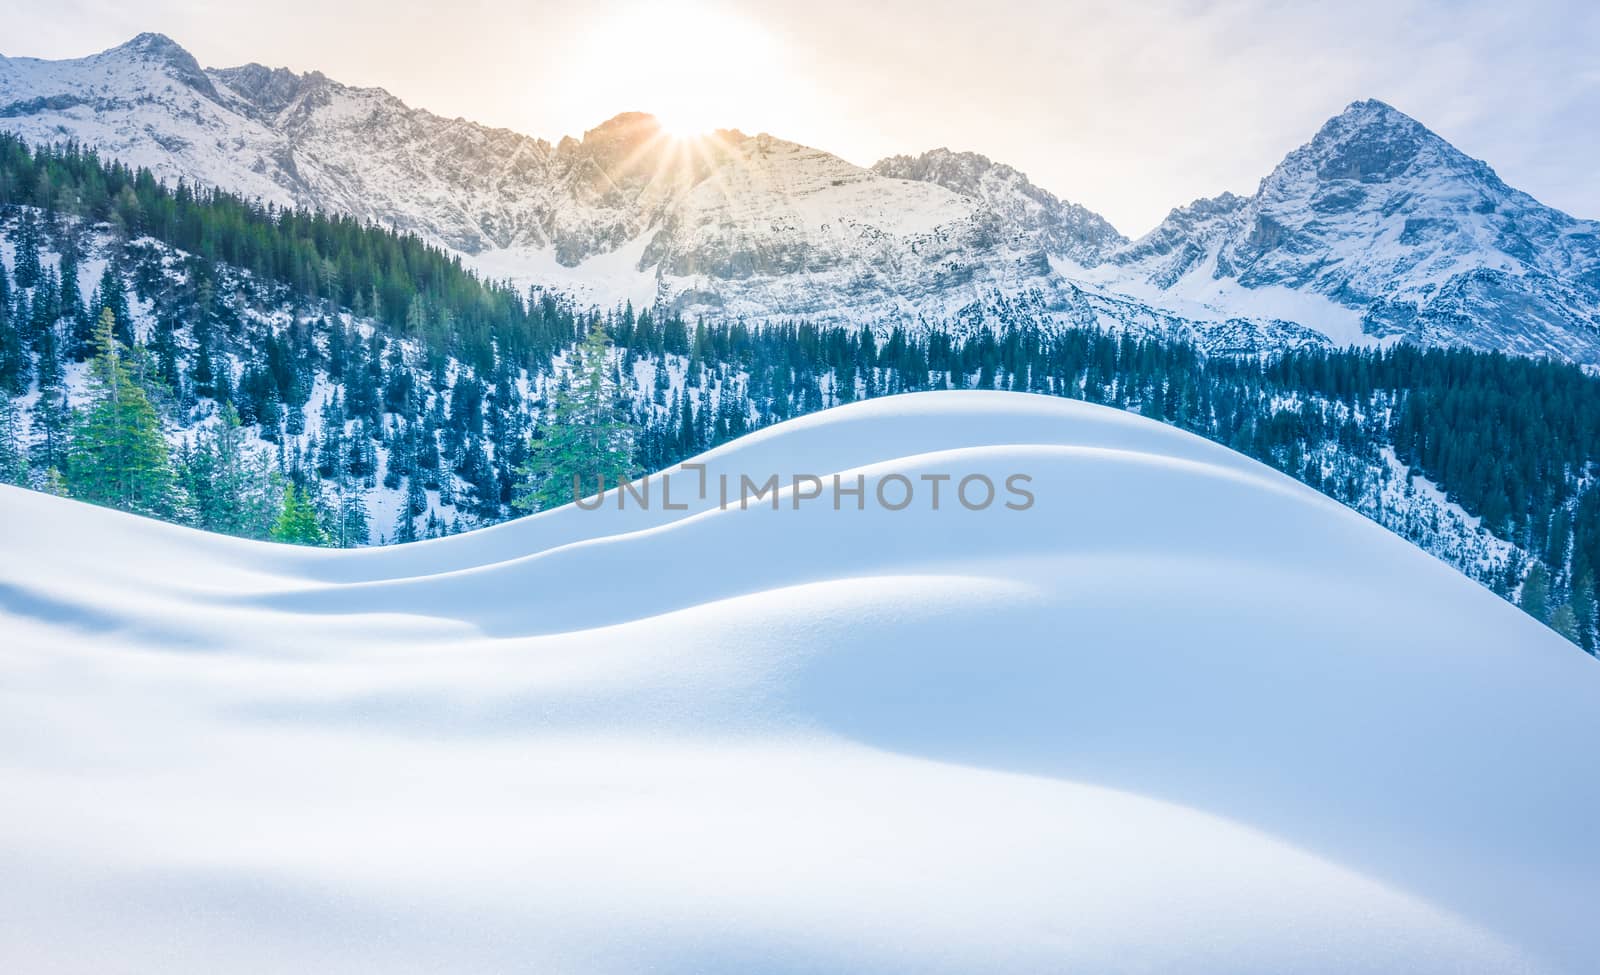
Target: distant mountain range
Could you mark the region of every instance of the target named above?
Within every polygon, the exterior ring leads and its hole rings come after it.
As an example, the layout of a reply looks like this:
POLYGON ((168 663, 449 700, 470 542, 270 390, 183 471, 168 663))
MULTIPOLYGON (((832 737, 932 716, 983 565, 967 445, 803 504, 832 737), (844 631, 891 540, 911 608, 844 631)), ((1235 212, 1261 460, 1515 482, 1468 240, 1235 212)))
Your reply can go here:
POLYGON ((1130 242, 1102 217, 1032 184, 1020 171, 978 155, 939 149, 862 168, 823 151, 776 138, 726 130, 695 140, 672 140, 648 114, 624 114, 558 144, 409 107, 387 92, 257 65, 207 70, 171 38, 146 33, 121 46, 80 60, 0 59, 0 126, 40 143, 74 139, 167 179, 205 183, 276 203, 347 213, 415 233, 455 251, 487 275, 572 293, 580 302, 666 304, 687 313, 763 321, 798 318, 865 326, 910 321, 973 329, 1003 318, 1183 334, 1216 351, 1404 340, 1600 363, 1600 224, 1543 206, 1406 115, 1378 101, 1356 102, 1285 158, 1248 198, 1229 194, 1179 207, 1151 233, 1130 242))

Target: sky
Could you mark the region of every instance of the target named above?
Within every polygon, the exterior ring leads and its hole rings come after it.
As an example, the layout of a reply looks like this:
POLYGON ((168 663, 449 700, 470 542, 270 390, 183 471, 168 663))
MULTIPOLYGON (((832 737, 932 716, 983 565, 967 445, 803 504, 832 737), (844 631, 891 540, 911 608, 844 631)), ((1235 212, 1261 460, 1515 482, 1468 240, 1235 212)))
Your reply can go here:
POLYGON ((1173 207, 1226 190, 1248 194, 1276 162, 1351 101, 1375 96, 1416 117, 1469 154, 1490 162, 1509 183, 1577 216, 1600 217, 1600 5, 1586 0, 1531 0, 1516 4, 1470 0, 1349 0, 1338 4, 1263 0, 986 0, 809 0, 805 3, 746 0, 561 0, 458 0, 450 5, 406 0, 238 0, 225 4, 188 0, 0 0, 0 54, 74 58, 115 45, 146 29, 169 34, 209 67, 255 62, 321 72, 344 83, 384 87, 414 106, 549 138, 579 134, 622 110, 652 111, 679 130, 732 126, 813 145, 865 166, 887 155, 940 147, 976 151, 1015 166, 1049 191, 1100 212, 1131 237, 1149 230, 1173 207))

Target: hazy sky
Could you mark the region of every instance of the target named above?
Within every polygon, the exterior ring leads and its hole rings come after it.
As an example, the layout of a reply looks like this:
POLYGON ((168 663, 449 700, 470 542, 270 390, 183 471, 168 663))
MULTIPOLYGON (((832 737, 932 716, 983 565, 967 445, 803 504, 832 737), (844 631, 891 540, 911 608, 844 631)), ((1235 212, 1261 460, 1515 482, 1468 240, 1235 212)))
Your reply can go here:
POLYGON ((170 34, 210 67, 253 61, 319 71, 347 83, 383 86, 413 105, 550 138, 577 133, 622 110, 648 110, 684 126, 721 125, 803 141, 867 165, 884 155, 943 146, 975 150, 1019 167, 1047 189, 1099 211, 1130 236, 1147 231, 1171 207, 1227 189, 1246 192, 1287 152, 1351 100, 1377 96, 1416 117, 1471 154, 1488 160, 1508 182, 1576 215, 1600 218, 1600 5, 1586 0, 1533 0, 1521 3, 1384 0, 1292 4, 1267 0, 1054 0, 874 0, 639 2, 635 0, 460 0, 447 4, 389 0, 284 0, 211 3, 194 0, 0 0, 0 54, 60 58, 92 53, 150 29, 170 34))

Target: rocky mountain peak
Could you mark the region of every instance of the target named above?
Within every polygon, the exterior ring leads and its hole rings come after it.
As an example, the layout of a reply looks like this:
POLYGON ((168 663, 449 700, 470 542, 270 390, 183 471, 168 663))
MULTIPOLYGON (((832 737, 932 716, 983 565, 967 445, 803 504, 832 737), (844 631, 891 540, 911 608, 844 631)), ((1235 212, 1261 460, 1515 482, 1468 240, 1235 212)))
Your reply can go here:
POLYGON ((975 152, 958 152, 942 147, 915 156, 899 155, 881 160, 871 168, 877 175, 933 183, 960 194, 983 202, 986 207, 1016 225, 1037 234, 1046 252, 1087 265, 1099 263, 1109 251, 1127 241, 1106 219, 1085 207, 1063 200, 1032 183, 1023 172, 975 152))
POLYGON ((244 100, 250 114, 259 119, 269 119, 277 116, 308 91, 326 86, 329 80, 320 72, 297 73, 286 68, 269 68, 258 63, 250 63, 242 66, 212 70, 211 74, 244 100))
POLYGON ((662 127, 653 115, 641 112, 623 112, 584 132, 582 140, 564 139, 558 149, 559 154, 580 155, 602 162, 620 162, 662 136, 662 127))
POLYGON ((1310 141, 1289 153, 1248 198, 1222 197, 1175 210, 1157 229, 1113 257, 1148 285, 1194 295, 1224 295, 1229 307, 1278 308, 1286 291, 1315 297, 1326 306, 1297 304, 1298 314, 1337 323, 1343 314, 1350 341, 1402 336, 1421 344, 1460 344, 1532 354, 1593 356, 1600 345, 1600 224, 1573 219, 1506 185, 1486 163, 1468 156, 1413 118, 1378 100, 1355 102, 1322 125, 1310 141))
POLYGON ((220 98, 211 81, 192 54, 167 35, 153 32, 139 34, 127 42, 102 54, 101 58, 137 60, 158 64, 167 74, 212 99, 220 98))
MULTIPOLYGON (((955 152, 943 146, 917 155, 896 155, 881 160, 872 167, 875 172, 888 177, 933 182, 967 196, 981 196, 981 182, 984 175, 997 165, 986 156, 973 152, 955 152)), ((1001 166, 1005 173, 1019 175, 1010 166, 1001 166)))
POLYGON ((1354 103, 1323 125, 1304 150, 1315 160, 1316 175, 1323 180, 1344 179, 1370 183, 1394 179, 1404 174, 1427 149, 1444 150, 1457 155, 1445 142, 1417 121, 1380 101, 1368 100, 1354 103))

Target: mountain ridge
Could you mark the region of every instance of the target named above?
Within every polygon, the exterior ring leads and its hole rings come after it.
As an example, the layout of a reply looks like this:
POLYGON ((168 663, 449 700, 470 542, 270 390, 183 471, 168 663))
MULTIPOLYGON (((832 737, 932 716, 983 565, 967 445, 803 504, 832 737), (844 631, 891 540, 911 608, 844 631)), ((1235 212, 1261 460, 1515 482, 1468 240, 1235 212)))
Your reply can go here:
POLYGON ((1020 305, 1044 324, 1097 323, 1136 332, 1176 327, 1212 349, 1270 351, 1300 343, 1307 331, 1331 346, 1405 340, 1600 363, 1600 225, 1545 207, 1404 114, 1377 100, 1356 101, 1283 159, 1249 197, 1226 193, 1176 208, 1149 233, 1130 241, 1098 214, 1035 185, 1019 170, 974 152, 937 149, 857 166, 831 154, 772 136, 724 130, 698 140, 673 140, 645 113, 624 113, 556 142, 413 108, 381 88, 353 88, 322 75, 254 64, 207 69, 164 34, 142 34, 117 48, 75 60, 0 59, 0 126, 43 142, 74 138, 167 179, 196 180, 275 203, 342 212, 412 233, 455 251, 485 275, 570 293, 581 302, 663 304, 686 314, 763 321, 801 317, 864 328, 905 321, 984 328, 1020 305))

